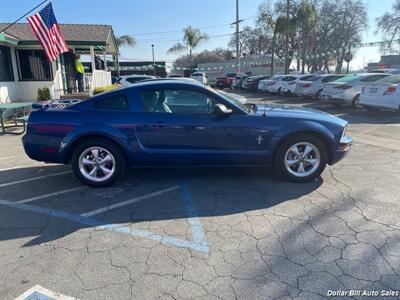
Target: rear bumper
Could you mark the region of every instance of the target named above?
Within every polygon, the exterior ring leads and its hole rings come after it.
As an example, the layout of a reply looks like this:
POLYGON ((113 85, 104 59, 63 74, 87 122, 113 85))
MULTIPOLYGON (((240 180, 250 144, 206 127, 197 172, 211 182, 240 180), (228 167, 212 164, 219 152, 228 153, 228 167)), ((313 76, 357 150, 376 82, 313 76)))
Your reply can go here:
POLYGON ((59 151, 59 147, 56 141, 52 141, 55 143, 49 143, 48 140, 52 138, 44 136, 43 137, 31 134, 27 134, 22 137, 22 141, 24 150, 28 157, 34 160, 38 161, 56 163, 66 163, 61 159, 59 151))

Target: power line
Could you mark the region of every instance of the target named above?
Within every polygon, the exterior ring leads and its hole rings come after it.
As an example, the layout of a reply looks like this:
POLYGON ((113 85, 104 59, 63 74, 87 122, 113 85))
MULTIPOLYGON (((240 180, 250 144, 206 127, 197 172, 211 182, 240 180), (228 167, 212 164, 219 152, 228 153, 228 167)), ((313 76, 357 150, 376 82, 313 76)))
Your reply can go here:
MULTIPOLYGON (((131 35, 135 36, 152 35, 162 34, 171 33, 182 32, 182 29, 175 29, 177 30, 172 30, 156 32, 138 33, 132 33, 131 35)), ((232 23, 231 21, 231 23, 226 23, 213 25, 201 27, 197 28, 199 29, 205 29, 221 27, 230 26, 236 22, 232 23)), ((253 15, 246 18, 242 19, 241 18, 241 22, 251 19, 257 16, 258 15, 253 15)))

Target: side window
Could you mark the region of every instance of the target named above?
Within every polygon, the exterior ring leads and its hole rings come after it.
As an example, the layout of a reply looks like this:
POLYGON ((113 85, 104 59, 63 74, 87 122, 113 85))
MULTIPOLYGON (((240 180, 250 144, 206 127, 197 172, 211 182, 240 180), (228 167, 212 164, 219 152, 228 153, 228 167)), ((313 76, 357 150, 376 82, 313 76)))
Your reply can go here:
POLYGON ((143 92, 141 96, 144 106, 146 112, 169 113, 212 113, 214 110, 214 106, 217 102, 216 100, 201 92, 186 90, 155 90, 151 91, 143 92))
POLYGON ((93 106, 94 109, 113 110, 128 110, 129 106, 127 97, 124 95, 112 95, 114 96, 105 97, 94 101, 93 106))

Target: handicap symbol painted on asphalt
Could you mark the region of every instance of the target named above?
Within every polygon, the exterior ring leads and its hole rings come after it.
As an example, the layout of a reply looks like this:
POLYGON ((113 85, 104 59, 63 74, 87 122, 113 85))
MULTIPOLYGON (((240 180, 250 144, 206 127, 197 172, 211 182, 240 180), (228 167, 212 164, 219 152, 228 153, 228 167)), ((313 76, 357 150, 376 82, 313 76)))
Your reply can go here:
POLYGON ((62 294, 45 288, 39 285, 36 285, 15 299, 16 300, 77 300, 77 298, 67 296, 62 294))

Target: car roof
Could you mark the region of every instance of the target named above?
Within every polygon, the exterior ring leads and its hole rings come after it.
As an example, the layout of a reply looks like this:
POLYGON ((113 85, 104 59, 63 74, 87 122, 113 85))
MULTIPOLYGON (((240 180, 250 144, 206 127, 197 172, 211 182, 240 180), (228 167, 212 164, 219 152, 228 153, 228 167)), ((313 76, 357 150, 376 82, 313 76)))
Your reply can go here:
POLYGON ((124 75, 119 77, 124 78, 128 78, 143 77, 150 78, 154 78, 154 76, 143 74, 142 75, 138 74, 133 74, 129 75, 124 75))
POLYGON ((162 78, 158 79, 151 79, 138 82, 132 85, 131 87, 139 87, 155 85, 160 85, 177 84, 191 86, 203 86, 205 85, 196 80, 188 78, 162 78))

